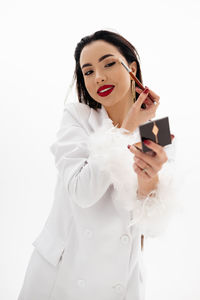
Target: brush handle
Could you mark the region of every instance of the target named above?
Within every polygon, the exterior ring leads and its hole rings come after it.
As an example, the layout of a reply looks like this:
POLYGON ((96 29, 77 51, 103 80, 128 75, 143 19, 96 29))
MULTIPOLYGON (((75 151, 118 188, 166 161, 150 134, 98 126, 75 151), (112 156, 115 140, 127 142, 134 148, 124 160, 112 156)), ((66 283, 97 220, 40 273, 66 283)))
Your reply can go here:
MULTIPOLYGON (((129 72, 130 76, 132 77, 139 87, 140 88, 144 91, 145 89, 141 83, 137 78, 132 72, 129 72)), ((148 97, 154 104, 155 101, 151 94, 149 94, 148 97)))

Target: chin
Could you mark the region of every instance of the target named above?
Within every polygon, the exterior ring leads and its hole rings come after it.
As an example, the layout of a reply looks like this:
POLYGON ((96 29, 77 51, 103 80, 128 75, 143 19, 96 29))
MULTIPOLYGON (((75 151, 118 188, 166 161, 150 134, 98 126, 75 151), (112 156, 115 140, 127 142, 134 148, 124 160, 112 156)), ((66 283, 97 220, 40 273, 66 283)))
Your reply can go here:
POLYGON ((119 101, 117 101, 113 98, 115 97, 102 97, 99 99, 98 97, 98 99, 94 97, 92 97, 95 101, 106 107, 111 107, 117 104, 119 101))

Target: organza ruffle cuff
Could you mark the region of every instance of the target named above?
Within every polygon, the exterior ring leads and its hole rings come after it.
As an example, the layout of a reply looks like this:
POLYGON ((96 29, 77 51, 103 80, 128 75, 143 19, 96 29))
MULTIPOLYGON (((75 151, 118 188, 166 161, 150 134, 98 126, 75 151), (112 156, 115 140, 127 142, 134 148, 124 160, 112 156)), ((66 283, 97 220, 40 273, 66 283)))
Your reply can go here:
POLYGON ((159 235, 165 230, 170 219, 179 208, 179 204, 176 195, 177 188, 174 178, 175 175, 174 170, 174 159, 175 153, 173 144, 166 147, 166 152, 168 157, 168 161, 163 166, 159 173, 159 182, 156 190, 155 190, 143 199, 138 199, 137 194, 137 175, 133 169, 133 154, 128 150, 127 145, 132 144, 139 141, 139 134, 137 130, 133 133, 127 133, 127 131, 121 128, 113 127, 111 119, 106 119, 103 125, 94 133, 89 137, 89 159, 95 160, 100 170, 107 171, 109 174, 110 180, 114 187, 114 190, 112 199, 117 209, 123 209, 132 213, 132 219, 128 226, 138 225, 144 235, 153 237, 159 235))

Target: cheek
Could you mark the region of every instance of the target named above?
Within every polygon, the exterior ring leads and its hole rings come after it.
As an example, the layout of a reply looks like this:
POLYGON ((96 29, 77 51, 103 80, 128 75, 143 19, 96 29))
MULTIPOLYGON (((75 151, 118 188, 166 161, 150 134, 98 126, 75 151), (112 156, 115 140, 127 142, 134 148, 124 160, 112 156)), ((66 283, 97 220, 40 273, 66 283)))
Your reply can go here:
POLYGON ((126 70, 122 71, 124 72, 117 72, 115 75, 116 81, 120 83, 120 86, 122 90, 126 92, 130 89, 131 85, 130 75, 128 74, 126 70))
POLYGON ((92 80, 86 79, 85 82, 85 86, 89 94, 93 99, 96 93, 96 91, 94 87, 94 82, 93 84, 92 80))
POLYGON ((131 84, 129 79, 127 80, 125 80, 121 81, 121 86, 122 92, 123 90, 125 94, 131 91, 131 84))
POLYGON ((90 80, 85 79, 87 80, 84 80, 85 86, 88 92, 90 93, 91 85, 89 81, 90 80))

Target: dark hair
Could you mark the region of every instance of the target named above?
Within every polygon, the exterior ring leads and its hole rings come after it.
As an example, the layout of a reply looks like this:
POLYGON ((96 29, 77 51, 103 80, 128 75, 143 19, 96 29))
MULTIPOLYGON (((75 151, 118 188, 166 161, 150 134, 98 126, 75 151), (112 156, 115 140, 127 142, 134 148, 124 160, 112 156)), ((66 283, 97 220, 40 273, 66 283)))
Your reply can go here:
MULTIPOLYGON (((94 41, 101 40, 105 41, 115 46, 119 51, 126 59, 129 64, 135 61, 137 65, 137 71, 136 76, 142 83, 142 78, 139 60, 139 56, 137 51, 135 47, 128 41, 124 37, 117 33, 109 31, 103 30, 99 30, 101 31, 97 31, 91 35, 83 37, 77 45, 75 49, 74 56, 76 63, 74 75, 74 78, 76 82, 76 89, 78 96, 79 102, 84 103, 95 109, 101 108, 101 104, 94 100, 89 94, 85 86, 84 80, 80 65, 80 56, 82 51, 84 47, 94 41)), ((137 94, 136 97, 137 99, 137 94)))

